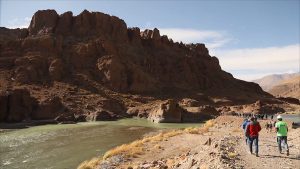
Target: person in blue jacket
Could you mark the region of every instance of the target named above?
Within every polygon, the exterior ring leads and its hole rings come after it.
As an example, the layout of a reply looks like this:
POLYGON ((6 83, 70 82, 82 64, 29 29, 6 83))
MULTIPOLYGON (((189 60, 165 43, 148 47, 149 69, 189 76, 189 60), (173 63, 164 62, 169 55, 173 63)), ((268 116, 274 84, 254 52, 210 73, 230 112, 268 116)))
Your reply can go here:
POLYGON ((246 118, 243 123, 242 126, 242 127, 244 131, 245 136, 246 146, 248 144, 249 136, 247 136, 246 129, 247 126, 250 122, 250 120, 246 118))

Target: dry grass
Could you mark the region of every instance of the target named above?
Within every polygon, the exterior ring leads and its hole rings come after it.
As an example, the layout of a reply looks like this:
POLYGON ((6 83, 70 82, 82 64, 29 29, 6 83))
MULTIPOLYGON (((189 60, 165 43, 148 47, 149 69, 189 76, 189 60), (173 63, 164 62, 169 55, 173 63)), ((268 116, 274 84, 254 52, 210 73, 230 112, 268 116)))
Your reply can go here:
MULTIPOLYGON (((202 127, 198 128, 187 128, 184 130, 174 130, 166 132, 161 133, 157 135, 153 136, 146 137, 140 140, 137 140, 131 143, 122 145, 114 148, 106 152, 103 157, 103 161, 104 160, 113 156, 122 154, 126 157, 130 158, 131 157, 135 158, 144 153, 144 145, 149 142, 154 143, 162 141, 168 140, 168 138, 176 136, 184 133, 199 134, 207 133, 208 132, 210 127, 214 126, 215 122, 214 120, 208 120, 202 127)), ((82 162, 78 168, 79 169, 92 169, 99 165, 102 160, 102 159, 96 158, 92 158, 94 159, 87 161, 82 162)), ((159 145, 157 143, 154 147, 154 148, 161 149, 163 148, 159 145)))
POLYGON ((143 153, 143 144, 144 144, 143 140, 137 140, 129 144, 124 144, 108 151, 104 154, 103 159, 106 159, 115 155, 122 154, 126 156, 127 157, 136 157, 141 154, 143 153))
POLYGON ((159 134, 154 136, 146 137, 140 140, 137 140, 129 144, 124 144, 108 151, 104 154, 103 159, 107 159, 107 158, 120 154, 126 155, 124 156, 128 157, 136 157, 139 155, 143 154, 144 150, 143 152, 144 148, 143 147, 145 143, 150 142, 159 142, 171 137, 181 134, 182 134, 182 130, 175 130, 168 132, 159 134))
POLYGON ((100 163, 102 160, 99 158, 94 158, 90 160, 87 160, 81 163, 77 168, 78 169, 93 169, 97 167, 100 163))
POLYGON ((237 153, 233 152, 229 152, 228 155, 229 158, 235 158, 237 155, 237 153))
POLYGON ((190 127, 188 129, 187 127, 184 131, 187 133, 192 134, 199 134, 199 128, 190 127))
POLYGON ((208 132, 210 127, 213 127, 215 123, 215 121, 213 120, 208 120, 202 127, 198 128, 194 128, 190 127, 191 128, 187 128, 184 130, 186 133, 193 134, 203 134, 208 132))

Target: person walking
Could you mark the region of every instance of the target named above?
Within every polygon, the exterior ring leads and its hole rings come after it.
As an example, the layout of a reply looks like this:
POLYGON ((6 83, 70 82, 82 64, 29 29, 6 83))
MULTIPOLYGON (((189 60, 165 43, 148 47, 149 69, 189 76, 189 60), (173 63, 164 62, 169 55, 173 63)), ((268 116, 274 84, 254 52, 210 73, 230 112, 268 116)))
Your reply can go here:
POLYGON ((245 120, 244 118, 244 121, 242 125, 242 127, 244 131, 246 144, 247 146, 249 139, 246 133, 246 127, 250 122, 250 120, 246 118, 245 120))
POLYGON ((287 143, 287 139, 288 127, 286 122, 282 120, 282 116, 280 115, 278 115, 277 118, 278 122, 276 122, 275 126, 277 133, 277 140, 279 151, 281 154, 282 152, 282 143, 286 150, 287 156, 289 156, 289 148, 287 143))
POLYGON ((269 121, 269 131, 272 132, 273 124, 273 122, 271 121, 269 121))
POLYGON ((249 149, 251 154, 253 154, 252 148, 253 144, 254 141, 255 149, 255 154, 257 158, 258 156, 258 152, 259 148, 258 144, 259 140, 258 137, 259 139, 259 132, 261 131, 261 127, 258 121, 257 122, 257 118, 251 117, 250 122, 246 127, 246 135, 250 136, 249 137, 249 149))

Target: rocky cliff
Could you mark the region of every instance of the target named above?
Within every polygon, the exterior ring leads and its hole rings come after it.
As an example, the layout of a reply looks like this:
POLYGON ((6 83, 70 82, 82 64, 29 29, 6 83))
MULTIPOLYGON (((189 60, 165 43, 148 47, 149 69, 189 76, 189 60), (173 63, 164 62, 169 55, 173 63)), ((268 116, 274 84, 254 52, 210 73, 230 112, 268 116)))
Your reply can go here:
MULTIPOLYGON (((172 99, 179 101, 186 98, 194 100, 198 103, 198 106, 211 105, 215 107, 229 105, 253 103, 260 98, 271 98, 272 96, 262 90, 257 84, 236 79, 229 73, 222 70, 216 57, 210 55, 204 44, 186 44, 174 42, 165 35, 161 36, 158 29, 142 31, 138 28, 128 28, 125 22, 117 17, 97 12, 84 11, 75 17, 70 11, 59 15, 55 10, 40 10, 34 14, 28 29, 14 29, 0 28, 0 85, 3 92, 13 92, 16 88, 29 91, 32 97, 36 100, 29 111, 21 112, 27 114, 24 118, 19 118, 12 121, 21 121, 25 119, 44 119, 47 111, 42 109, 44 101, 57 96, 63 108, 55 109, 50 108, 53 116, 48 116, 64 119, 58 114, 72 114, 72 118, 81 121, 88 119, 101 120, 125 117, 141 114, 146 117, 155 110, 144 111, 137 108, 136 113, 130 113, 132 108, 155 103, 162 104, 163 100, 172 99)), ((10 121, 9 111, 2 107, 9 107, 7 99, 1 103, 1 121, 10 121)), ((5 93, 0 96, 6 98, 5 93)), ((28 95, 26 91, 24 97, 28 95)))

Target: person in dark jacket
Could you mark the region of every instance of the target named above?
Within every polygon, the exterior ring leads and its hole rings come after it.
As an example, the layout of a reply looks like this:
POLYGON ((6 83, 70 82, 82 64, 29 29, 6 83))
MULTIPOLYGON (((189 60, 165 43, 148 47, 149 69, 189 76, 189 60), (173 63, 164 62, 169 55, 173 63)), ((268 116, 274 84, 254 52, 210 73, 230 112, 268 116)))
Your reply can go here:
POLYGON ((258 121, 257 122, 257 118, 251 117, 250 122, 246 127, 246 135, 250 136, 249 137, 249 145, 250 153, 253 154, 252 147, 254 141, 255 147, 255 154, 257 158, 258 156, 258 150, 259 132, 261 131, 261 127, 258 121))

